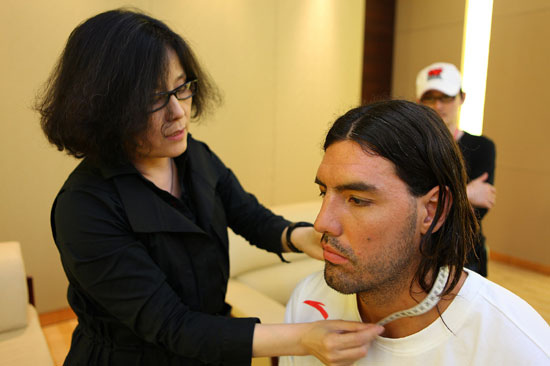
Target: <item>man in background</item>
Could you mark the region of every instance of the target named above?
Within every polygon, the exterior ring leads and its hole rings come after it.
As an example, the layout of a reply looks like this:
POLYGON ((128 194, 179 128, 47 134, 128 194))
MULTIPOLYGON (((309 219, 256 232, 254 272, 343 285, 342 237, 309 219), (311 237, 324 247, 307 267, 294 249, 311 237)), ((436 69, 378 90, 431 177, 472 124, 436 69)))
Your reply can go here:
MULTIPOLYGON (((326 269, 308 277, 298 285, 287 305, 286 321, 292 323, 310 322, 325 319, 343 319, 383 325, 383 332, 364 348, 365 355, 355 365, 550 365, 550 329, 542 317, 522 299, 474 272, 463 268, 466 255, 477 236, 477 222, 466 194, 466 174, 460 152, 438 115, 430 108, 408 101, 388 101, 353 109, 337 120, 329 131, 324 144, 325 154, 315 177, 324 201, 315 223, 315 229, 323 234, 322 240, 326 269)), ((320 365, 319 361, 310 356, 281 357, 281 365, 320 365)))
POLYGON ((475 209, 476 215, 479 221, 480 231, 473 250, 468 255, 465 267, 474 270, 486 278, 488 273, 487 268, 488 255, 484 236, 481 227, 481 221, 488 211, 495 204, 496 192, 494 186, 495 157, 496 153, 494 143, 489 139, 483 136, 475 136, 459 129, 458 124, 458 119, 460 107, 464 103, 466 95, 462 89, 461 74, 454 64, 439 62, 427 66, 418 73, 416 81, 416 93, 417 101, 435 110, 443 120, 459 146, 465 161, 468 178, 467 193, 469 201, 475 209))

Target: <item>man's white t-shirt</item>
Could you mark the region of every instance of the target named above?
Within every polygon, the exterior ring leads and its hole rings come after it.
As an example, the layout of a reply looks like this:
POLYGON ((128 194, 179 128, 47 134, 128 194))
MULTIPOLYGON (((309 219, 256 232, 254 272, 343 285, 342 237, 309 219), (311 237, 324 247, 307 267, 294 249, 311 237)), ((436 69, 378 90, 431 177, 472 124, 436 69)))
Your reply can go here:
MULTIPOLYGON (((509 291, 471 271, 467 270, 468 277, 456 297, 442 315, 443 320, 439 318, 423 330, 406 337, 393 339, 378 336, 371 345, 366 357, 358 361, 355 365, 446 365, 550 365, 550 326, 528 303, 509 291)), ((285 319, 287 323, 309 322, 326 319, 341 319, 355 321, 362 321, 357 306, 356 295, 346 295, 338 293, 327 285, 322 272, 318 272, 304 279, 296 288, 287 305, 285 319)), ((281 357, 279 365, 321 365, 320 361, 312 356, 281 357)))

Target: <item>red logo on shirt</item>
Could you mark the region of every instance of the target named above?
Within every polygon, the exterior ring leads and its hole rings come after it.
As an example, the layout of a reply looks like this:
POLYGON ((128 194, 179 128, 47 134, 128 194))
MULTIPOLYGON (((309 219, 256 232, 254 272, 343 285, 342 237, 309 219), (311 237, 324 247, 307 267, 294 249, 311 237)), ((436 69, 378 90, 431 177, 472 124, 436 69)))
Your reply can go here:
POLYGON ((435 68, 437 69, 432 69, 428 71, 428 80, 435 78, 441 78, 441 76, 440 75, 443 70, 442 68, 435 68))
POLYGON ((326 306, 322 303, 317 301, 309 300, 305 300, 304 303, 311 306, 320 312, 324 319, 326 319, 328 318, 328 314, 323 307, 324 306, 326 306))

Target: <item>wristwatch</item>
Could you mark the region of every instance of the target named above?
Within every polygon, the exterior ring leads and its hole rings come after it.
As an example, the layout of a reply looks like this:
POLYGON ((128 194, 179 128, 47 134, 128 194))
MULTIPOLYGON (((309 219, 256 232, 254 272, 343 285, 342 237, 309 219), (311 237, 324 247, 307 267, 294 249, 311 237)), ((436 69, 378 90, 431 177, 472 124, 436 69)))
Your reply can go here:
POLYGON ((298 253, 302 253, 302 251, 297 248, 291 241, 291 235, 293 230, 298 227, 313 227, 313 224, 312 224, 308 222, 298 221, 300 222, 295 222, 290 224, 287 229, 286 234, 286 238, 287 244, 289 248, 292 252, 298 253))

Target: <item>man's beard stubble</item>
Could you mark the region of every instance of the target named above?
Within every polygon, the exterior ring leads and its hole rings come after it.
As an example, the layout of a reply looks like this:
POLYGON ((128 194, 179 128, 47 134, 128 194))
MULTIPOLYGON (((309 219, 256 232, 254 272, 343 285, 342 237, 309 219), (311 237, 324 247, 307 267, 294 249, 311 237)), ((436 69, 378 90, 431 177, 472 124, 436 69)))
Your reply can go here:
MULTIPOLYGON (((370 299, 375 302, 385 301, 389 298, 409 287, 416 268, 412 268, 417 262, 414 257, 418 255, 418 249, 414 242, 416 230, 417 211, 415 205, 398 237, 397 241, 400 245, 393 245, 380 256, 376 258, 358 258, 352 250, 343 246, 337 238, 323 234, 322 240, 342 253, 350 261, 346 264, 350 270, 341 265, 338 265, 325 261, 324 279, 330 287, 343 294, 360 294, 362 299, 370 299)), ((370 241, 366 239, 363 244, 368 246, 370 241)))

